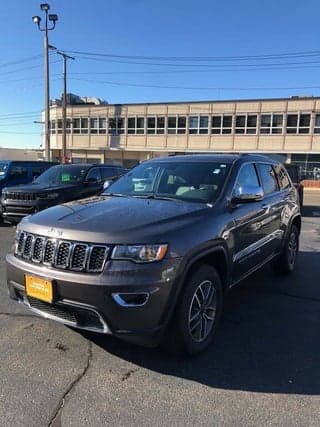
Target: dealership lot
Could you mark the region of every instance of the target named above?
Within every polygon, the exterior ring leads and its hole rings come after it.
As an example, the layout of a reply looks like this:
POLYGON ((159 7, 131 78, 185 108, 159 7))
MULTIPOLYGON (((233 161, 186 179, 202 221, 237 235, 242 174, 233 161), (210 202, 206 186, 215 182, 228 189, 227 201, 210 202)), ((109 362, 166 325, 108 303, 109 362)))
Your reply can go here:
POLYGON ((128 345, 110 337, 77 332, 59 324, 36 317, 21 306, 9 300, 6 291, 4 258, 12 243, 14 232, 12 227, 0 226, 0 281, 0 425, 30 426, 61 425, 66 426, 131 425, 235 425, 239 426, 262 425, 315 426, 320 424, 320 349, 319 338, 320 314, 320 190, 305 193, 305 203, 301 241, 301 250, 297 271, 293 276, 283 278, 274 275, 268 267, 256 274, 231 293, 227 299, 222 323, 214 343, 208 351, 197 358, 178 360, 157 349, 146 349, 128 345))

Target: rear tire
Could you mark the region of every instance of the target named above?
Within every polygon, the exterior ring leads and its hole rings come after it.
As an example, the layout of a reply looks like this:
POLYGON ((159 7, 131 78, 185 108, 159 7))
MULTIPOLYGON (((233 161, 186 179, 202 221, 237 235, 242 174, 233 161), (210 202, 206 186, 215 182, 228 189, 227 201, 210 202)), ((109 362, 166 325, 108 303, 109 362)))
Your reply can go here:
POLYGON ((288 235, 282 252, 278 259, 274 263, 274 269, 277 273, 284 274, 290 274, 294 271, 299 247, 299 233, 298 228, 294 225, 292 225, 288 235))
POLYGON ((207 265, 202 265, 187 279, 182 290, 181 297, 172 320, 168 327, 165 343, 165 349, 176 354, 185 354, 194 355, 203 351, 209 346, 212 341, 218 326, 221 315, 223 303, 223 297, 222 284, 219 275, 214 267, 207 265))

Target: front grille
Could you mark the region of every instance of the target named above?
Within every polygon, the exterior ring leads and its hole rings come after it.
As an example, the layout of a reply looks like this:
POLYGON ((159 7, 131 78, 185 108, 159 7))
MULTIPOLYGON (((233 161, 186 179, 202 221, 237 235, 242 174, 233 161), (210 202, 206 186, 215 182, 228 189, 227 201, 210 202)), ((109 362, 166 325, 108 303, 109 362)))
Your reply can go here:
POLYGON ((42 263, 56 268, 83 272, 98 273, 102 271, 110 251, 109 247, 105 245, 97 245, 56 239, 46 238, 42 236, 35 235, 21 231, 17 237, 17 241, 15 255, 23 258, 35 263, 42 263))
POLYGON ((73 305, 69 304, 59 303, 50 304, 34 298, 28 296, 28 300, 30 307, 39 311, 44 314, 49 315, 61 320, 63 322, 68 322, 72 324, 76 327, 87 329, 96 330, 101 332, 105 332, 105 326, 99 315, 95 311, 91 309, 73 305))
POLYGON ((36 200, 38 195, 36 193, 30 192, 15 192, 7 191, 3 193, 3 196, 5 200, 16 200, 29 201, 36 200))

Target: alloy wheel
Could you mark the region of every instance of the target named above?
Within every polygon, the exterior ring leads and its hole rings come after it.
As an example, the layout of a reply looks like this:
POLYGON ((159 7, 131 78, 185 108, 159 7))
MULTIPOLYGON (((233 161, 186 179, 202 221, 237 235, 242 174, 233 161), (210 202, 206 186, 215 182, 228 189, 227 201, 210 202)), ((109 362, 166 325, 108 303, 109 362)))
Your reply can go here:
POLYGON ((206 339, 212 330, 215 321, 217 301, 216 296, 216 290, 213 282, 209 280, 205 280, 199 284, 194 294, 190 305, 189 314, 189 332, 193 340, 200 343, 206 339))

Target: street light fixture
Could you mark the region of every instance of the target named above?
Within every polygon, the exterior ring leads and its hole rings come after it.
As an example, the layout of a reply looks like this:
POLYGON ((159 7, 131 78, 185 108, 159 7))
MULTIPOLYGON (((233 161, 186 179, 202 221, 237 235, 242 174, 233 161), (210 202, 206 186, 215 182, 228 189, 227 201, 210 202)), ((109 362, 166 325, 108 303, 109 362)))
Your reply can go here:
POLYGON ((44 32, 44 64, 45 86, 45 160, 51 160, 50 139, 50 108, 49 75, 49 54, 48 31, 53 30, 59 17, 55 14, 49 14, 50 4, 44 3, 40 4, 40 8, 45 14, 45 25, 42 27, 40 26, 41 22, 41 17, 37 16, 32 16, 32 21, 37 25, 39 30, 44 32), (52 23, 52 25, 48 27, 48 21, 52 23))

